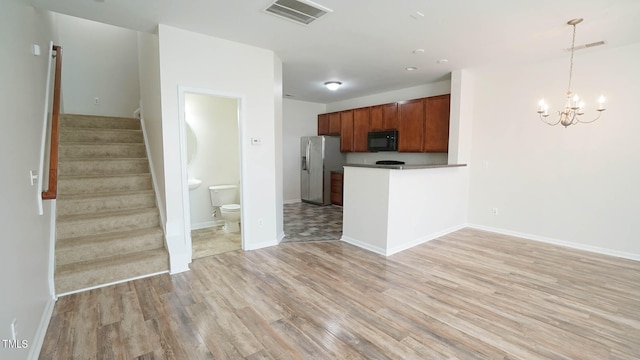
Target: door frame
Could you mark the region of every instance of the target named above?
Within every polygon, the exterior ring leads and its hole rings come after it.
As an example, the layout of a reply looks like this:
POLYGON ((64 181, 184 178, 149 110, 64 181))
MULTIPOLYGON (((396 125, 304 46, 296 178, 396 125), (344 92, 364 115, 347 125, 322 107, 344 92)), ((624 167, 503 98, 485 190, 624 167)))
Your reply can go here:
MULTIPOLYGON (((184 229, 189 262, 191 262, 193 254, 191 231, 191 225, 190 202, 188 184, 188 156, 187 149, 186 108, 185 104, 186 94, 193 94, 234 99, 237 101, 237 120, 238 134, 240 181, 240 188, 239 188, 241 212, 241 223, 243 223, 245 215, 243 200, 244 199, 243 172, 244 165, 243 146, 244 130, 243 126, 244 122, 243 116, 246 112, 244 108, 246 102, 243 94, 232 93, 213 89, 184 86, 178 85, 178 92, 179 133, 180 145, 180 151, 181 175, 184 185, 182 191, 182 199, 184 229)), ((241 230, 241 245, 243 250, 245 250, 245 243, 244 232, 241 230)))

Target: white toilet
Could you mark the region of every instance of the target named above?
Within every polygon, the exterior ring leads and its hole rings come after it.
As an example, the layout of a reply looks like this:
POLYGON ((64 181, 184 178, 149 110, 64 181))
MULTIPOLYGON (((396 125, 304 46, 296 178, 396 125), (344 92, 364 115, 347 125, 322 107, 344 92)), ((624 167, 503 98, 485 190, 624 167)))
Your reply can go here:
POLYGON ((240 205, 236 203, 238 186, 236 185, 214 185, 209 187, 210 197, 211 203, 215 209, 218 208, 219 212, 215 212, 220 215, 225 222, 223 229, 226 232, 240 232, 240 224, 241 214, 240 205))

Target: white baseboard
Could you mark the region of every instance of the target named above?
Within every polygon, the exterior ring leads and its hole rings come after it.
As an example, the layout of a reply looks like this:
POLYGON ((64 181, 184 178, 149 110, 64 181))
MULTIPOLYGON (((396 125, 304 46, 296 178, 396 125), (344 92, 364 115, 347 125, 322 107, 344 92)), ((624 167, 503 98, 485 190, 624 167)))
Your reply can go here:
POLYGON ((279 240, 276 239, 271 241, 266 241, 258 243, 255 243, 251 244, 242 250, 248 251, 274 246, 276 246, 279 244, 279 240))
POLYGON ((425 236, 408 243, 389 249, 387 249, 386 253, 386 257, 394 254, 408 249, 430 241, 435 239, 465 228, 464 224, 454 226, 425 236))
POLYGON ((299 203, 302 201, 299 199, 294 199, 290 200, 285 200, 284 199, 283 204, 292 204, 299 203))
POLYGON ((389 256, 411 248, 443 236, 464 228, 464 224, 455 226, 427 235, 405 244, 388 249, 381 248, 350 237, 342 236, 340 240, 353 245, 365 249, 384 256, 389 256))
POLYGON ((638 261, 640 261, 640 254, 636 254, 588 245, 572 242, 565 241, 547 237, 531 234, 497 228, 474 224, 467 224, 467 227, 485 231, 527 239, 571 248, 606 255, 622 258, 638 261))
POLYGON ((386 254, 386 250, 383 248, 378 247, 347 236, 343 235, 340 240, 355 246, 366 250, 371 251, 380 255, 387 256, 386 254))
POLYGON ((196 230, 213 227, 220 226, 224 225, 224 220, 220 220, 216 221, 212 221, 195 224, 191 225, 191 230, 196 230))
POLYGON ((29 346, 30 349, 28 354, 27 359, 34 360, 38 359, 45 337, 54 309, 56 301, 53 297, 47 301, 37 329, 33 341, 29 346))

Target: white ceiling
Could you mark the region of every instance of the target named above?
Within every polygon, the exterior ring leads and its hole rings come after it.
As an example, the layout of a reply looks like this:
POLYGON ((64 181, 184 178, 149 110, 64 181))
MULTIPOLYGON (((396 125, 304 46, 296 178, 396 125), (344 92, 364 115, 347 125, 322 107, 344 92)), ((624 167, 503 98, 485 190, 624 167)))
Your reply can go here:
POLYGON ((572 28, 565 23, 570 19, 580 17, 586 20, 577 26, 576 46, 604 40, 606 45, 582 51, 595 51, 640 42, 640 0, 385 0, 315 0, 319 4, 334 11, 306 27, 263 12, 272 0, 30 0, 36 7, 144 32, 155 32, 159 23, 259 47, 273 50, 283 62, 284 92, 299 100, 327 103, 448 79, 452 70, 488 66, 497 66, 546 60, 570 55, 563 50, 570 47, 572 28), (328 91, 322 84, 330 79, 343 82, 343 87, 335 92, 328 91), (405 71, 410 66, 418 67, 417 71, 405 71), (424 49, 424 53, 414 54, 414 49, 424 49), (438 59, 448 59, 447 63, 437 63, 438 59))

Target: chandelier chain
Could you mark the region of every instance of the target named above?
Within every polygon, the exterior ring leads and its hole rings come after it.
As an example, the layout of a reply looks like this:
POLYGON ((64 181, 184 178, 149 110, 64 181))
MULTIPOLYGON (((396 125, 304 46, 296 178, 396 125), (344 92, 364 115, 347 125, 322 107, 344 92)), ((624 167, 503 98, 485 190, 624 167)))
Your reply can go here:
POLYGON ((570 63, 569 76, 569 81, 568 85, 567 94, 570 94, 571 92, 572 74, 573 66, 574 50, 575 46, 576 28, 576 24, 573 24, 573 33, 571 51, 570 63))

